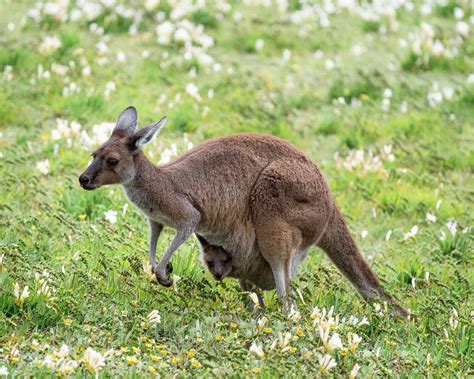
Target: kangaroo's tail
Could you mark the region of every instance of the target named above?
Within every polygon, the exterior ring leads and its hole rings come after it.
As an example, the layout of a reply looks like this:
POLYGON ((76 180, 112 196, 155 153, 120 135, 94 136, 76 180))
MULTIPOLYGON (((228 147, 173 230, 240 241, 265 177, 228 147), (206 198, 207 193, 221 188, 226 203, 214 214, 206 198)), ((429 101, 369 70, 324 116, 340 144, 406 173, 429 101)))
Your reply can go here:
POLYGON ((366 301, 378 300, 387 302, 391 308, 393 314, 405 317, 408 315, 408 311, 399 305, 385 293, 377 277, 367 264, 356 245, 339 210, 334 206, 333 212, 322 235, 318 241, 317 246, 323 249, 332 261, 338 268, 349 280, 366 301))

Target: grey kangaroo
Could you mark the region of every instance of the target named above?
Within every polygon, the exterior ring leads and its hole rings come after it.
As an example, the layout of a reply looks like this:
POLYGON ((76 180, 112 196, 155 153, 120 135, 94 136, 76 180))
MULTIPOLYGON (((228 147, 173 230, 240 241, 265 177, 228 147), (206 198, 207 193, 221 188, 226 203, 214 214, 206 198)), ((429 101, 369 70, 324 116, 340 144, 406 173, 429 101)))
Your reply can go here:
POLYGON ((226 252, 232 252, 232 271, 246 285, 251 282, 262 289, 276 289, 286 308, 290 306, 289 293, 290 283, 300 262, 306 257, 308 249, 314 245, 321 248, 366 300, 386 301, 394 314, 406 316, 407 312, 385 293, 378 280, 361 255, 319 169, 306 155, 284 140, 272 136, 249 133, 228 136, 205 141, 170 163, 157 167, 146 158, 141 149, 165 124, 166 118, 136 131, 138 119, 135 107, 128 107, 118 117, 115 128, 109 140, 92 153, 93 161, 79 179, 81 186, 88 191, 109 184, 122 184, 129 199, 148 217, 150 228, 150 260, 159 284, 171 286, 169 261, 175 251, 194 233, 201 235, 212 245, 221 246, 226 252), (155 260, 157 241, 164 226, 176 228, 176 235, 158 264, 155 260))

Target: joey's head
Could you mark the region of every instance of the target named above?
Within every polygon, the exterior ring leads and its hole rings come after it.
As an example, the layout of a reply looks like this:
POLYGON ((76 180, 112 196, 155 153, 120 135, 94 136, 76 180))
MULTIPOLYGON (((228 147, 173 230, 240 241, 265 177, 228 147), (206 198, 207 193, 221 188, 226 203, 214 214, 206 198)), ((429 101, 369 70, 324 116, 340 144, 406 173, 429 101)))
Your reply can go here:
POLYGON ((212 275, 215 279, 220 280, 224 279, 230 273, 232 269, 232 258, 230 254, 226 250, 221 247, 209 244, 202 236, 197 235, 199 241, 202 247, 202 253, 201 258, 204 263, 207 267, 212 275))
POLYGON ((136 110, 132 105, 121 112, 116 121, 116 125, 110 138, 101 146, 92 153, 93 161, 79 178, 80 185, 87 190, 92 190, 108 184, 125 184, 134 178, 136 174, 135 157, 141 152, 140 147, 151 140, 153 136, 159 132, 166 122, 165 116, 161 120, 136 131, 138 119, 136 110))

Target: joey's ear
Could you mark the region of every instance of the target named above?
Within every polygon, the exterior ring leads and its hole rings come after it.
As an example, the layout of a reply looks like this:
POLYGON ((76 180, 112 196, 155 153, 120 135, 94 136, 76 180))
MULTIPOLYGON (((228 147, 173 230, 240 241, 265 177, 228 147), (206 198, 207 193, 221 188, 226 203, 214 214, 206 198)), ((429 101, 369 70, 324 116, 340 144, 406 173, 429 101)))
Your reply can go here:
POLYGON ((143 145, 149 142, 154 136, 156 134, 163 128, 166 123, 166 116, 158 121, 139 130, 133 135, 132 140, 132 146, 135 148, 139 148, 143 145))
POLYGON ((210 246, 210 245, 206 239, 200 235, 198 234, 196 234, 197 239, 198 239, 201 244, 203 248, 206 248, 210 246))
POLYGON ((117 119, 115 128, 114 129, 114 133, 117 131, 122 130, 126 132, 131 135, 135 132, 138 120, 137 112, 134 106, 130 106, 123 110, 120 114, 117 119))

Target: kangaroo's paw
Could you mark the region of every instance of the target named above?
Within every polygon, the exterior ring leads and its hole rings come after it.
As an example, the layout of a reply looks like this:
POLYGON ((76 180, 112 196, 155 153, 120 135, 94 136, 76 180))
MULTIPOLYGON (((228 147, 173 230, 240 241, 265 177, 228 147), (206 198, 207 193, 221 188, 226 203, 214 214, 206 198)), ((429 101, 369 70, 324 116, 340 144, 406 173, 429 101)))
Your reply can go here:
POLYGON ((162 285, 166 287, 171 287, 173 283, 172 279, 170 279, 168 274, 172 271, 172 267, 168 268, 168 264, 165 271, 163 270, 158 266, 155 267, 154 271, 157 281, 162 285))

